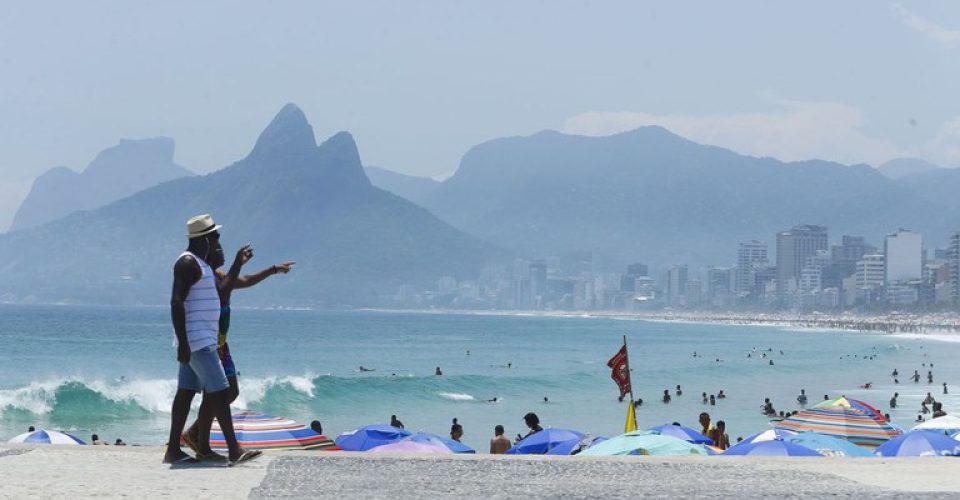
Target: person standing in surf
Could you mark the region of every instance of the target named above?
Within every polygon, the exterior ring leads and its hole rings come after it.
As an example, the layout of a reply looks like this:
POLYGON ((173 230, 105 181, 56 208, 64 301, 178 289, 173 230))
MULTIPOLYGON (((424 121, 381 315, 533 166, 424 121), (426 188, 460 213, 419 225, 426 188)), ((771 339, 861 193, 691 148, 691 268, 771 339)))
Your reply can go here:
MULTIPOLYGON (((223 261, 223 251, 219 241, 219 226, 208 213, 190 219, 187 223, 188 247, 174 263, 174 276, 171 299, 171 317, 176 338, 177 360, 179 364, 178 387, 172 406, 170 434, 163 462, 171 464, 194 460, 180 449, 181 433, 186 423, 192 401, 196 393, 204 391, 199 412, 201 418, 218 418, 229 450, 227 458, 216 454, 202 458, 224 461, 228 460, 231 465, 260 456, 260 451, 242 449, 236 439, 228 400, 229 384, 217 351, 217 339, 220 315, 220 300, 216 289, 215 274, 210 264, 223 261)), ((200 428, 200 439, 209 440, 209 426, 200 428)))
MULTIPOLYGON (((287 274, 295 263, 291 261, 283 262, 249 275, 240 275, 241 268, 254 257, 253 248, 249 245, 244 245, 237 253, 231 266, 226 273, 219 269, 225 262, 221 251, 218 257, 213 258, 212 266, 215 274, 215 279, 220 302, 220 312, 217 343, 219 356, 229 384, 228 402, 233 403, 239 395, 238 373, 227 342, 227 336, 230 324, 230 301, 233 290, 252 287, 270 276, 280 273, 287 274)), ((200 457, 215 456, 209 442, 209 434, 213 419, 211 415, 201 414, 188 430, 182 434, 181 439, 200 457), (198 430, 204 427, 207 439, 204 439, 198 430)))

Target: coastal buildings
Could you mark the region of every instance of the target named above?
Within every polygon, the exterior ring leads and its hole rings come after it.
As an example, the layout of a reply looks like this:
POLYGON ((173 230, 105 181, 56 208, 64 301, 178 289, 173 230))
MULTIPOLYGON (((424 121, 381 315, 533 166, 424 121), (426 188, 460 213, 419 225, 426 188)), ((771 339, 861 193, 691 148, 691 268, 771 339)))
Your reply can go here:
POLYGON ((756 294, 756 278, 757 270, 768 265, 768 252, 766 243, 756 240, 749 241, 740 243, 737 251, 736 276, 736 285, 735 292, 744 297, 756 294))
POLYGON ((797 225, 788 231, 784 231, 777 234, 777 253, 776 257, 777 277, 777 293, 782 299, 797 289, 797 282, 808 258, 813 255, 819 250, 826 250, 828 246, 827 227, 812 225, 797 225))

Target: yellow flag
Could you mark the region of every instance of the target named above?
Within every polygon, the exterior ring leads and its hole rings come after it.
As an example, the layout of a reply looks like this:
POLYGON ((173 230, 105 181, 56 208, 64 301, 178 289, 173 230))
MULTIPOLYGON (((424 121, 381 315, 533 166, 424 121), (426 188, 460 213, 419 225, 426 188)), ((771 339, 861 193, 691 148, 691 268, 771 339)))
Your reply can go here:
POLYGON ((631 432, 637 430, 637 426, 635 413, 634 408, 632 401, 628 402, 628 410, 626 418, 625 429, 625 433, 631 432))

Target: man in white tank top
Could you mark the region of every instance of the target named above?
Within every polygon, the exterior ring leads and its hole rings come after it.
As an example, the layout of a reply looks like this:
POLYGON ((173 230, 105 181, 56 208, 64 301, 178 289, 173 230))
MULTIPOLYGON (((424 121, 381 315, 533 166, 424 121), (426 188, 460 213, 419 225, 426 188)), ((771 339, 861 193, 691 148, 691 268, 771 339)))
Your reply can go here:
MULTIPOLYGON (((219 241, 219 227, 208 213, 190 219, 187 224, 189 242, 187 251, 180 255, 174 266, 174 280, 171 301, 171 313, 176 339, 179 366, 178 389, 171 409, 171 427, 167 450, 162 462, 171 464, 195 460, 180 449, 180 437, 186 423, 192 399, 197 392, 204 391, 199 413, 217 418, 229 449, 228 458, 212 452, 197 456, 196 460, 227 461, 232 464, 258 457, 261 452, 243 450, 236 441, 228 399, 229 385, 217 351, 217 338, 219 327, 220 301, 216 286, 213 269, 224 263, 223 251, 219 241)), ((209 438, 209 428, 200 430, 203 435, 199 436, 205 443, 209 438)))

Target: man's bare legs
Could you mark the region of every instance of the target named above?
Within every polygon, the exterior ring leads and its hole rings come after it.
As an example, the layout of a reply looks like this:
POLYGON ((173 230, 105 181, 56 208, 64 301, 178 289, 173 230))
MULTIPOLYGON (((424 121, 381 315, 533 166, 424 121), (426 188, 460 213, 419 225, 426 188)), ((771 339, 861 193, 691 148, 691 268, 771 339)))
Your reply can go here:
POLYGON ((186 423, 190 408, 195 392, 187 389, 178 389, 173 402, 171 412, 171 426, 169 439, 167 445, 167 449, 163 461, 165 463, 174 463, 188 457, 190 456, 180 449, 180 439, 181 433, 186 423))

